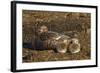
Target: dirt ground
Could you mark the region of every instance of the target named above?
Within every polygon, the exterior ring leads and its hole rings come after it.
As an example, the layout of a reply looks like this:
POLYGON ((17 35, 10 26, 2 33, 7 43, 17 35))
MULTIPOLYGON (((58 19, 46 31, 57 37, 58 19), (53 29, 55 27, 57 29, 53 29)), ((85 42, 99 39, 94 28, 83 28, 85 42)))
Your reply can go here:
POLYGON ((91 59, 91 40, 90 42, 91 36, 90 36, 91 34, 91 30, 90 32, 91 26, 91 22, 90 24, 91 18, 91 14, 89 13, 81 13, 65 12, 59 12, 43 11, 35 11, 27 10, 23 10, 22 14, 23 16, 22 15, 23 25, 23 47, 22 51, 23 57, 22 56, 23 62, 38 62, 53 61, 74 60, 82 60, 91 59), (67 32, 74 32, 78 35, 76 36, 72 35, 74 34, 68 35, 72 37, 76 37, 78 38, 81 45, 81 51, 79 53, 73 54, 72 54, 68 52, 64 54, 58 53, 52 50, 45 50, 41 49, 41 46, 38 47, 40 48, 36 48, 35 45, 33 47, 32 44, 34 44, 35 37, 37 36, 37 33, 36 32, 38 27, 44 25, 46 25, 49 29, 51 31, 57 32, 62 34, 67 35, 67 32), (40 49, 42 50, 37 50, 40 49))

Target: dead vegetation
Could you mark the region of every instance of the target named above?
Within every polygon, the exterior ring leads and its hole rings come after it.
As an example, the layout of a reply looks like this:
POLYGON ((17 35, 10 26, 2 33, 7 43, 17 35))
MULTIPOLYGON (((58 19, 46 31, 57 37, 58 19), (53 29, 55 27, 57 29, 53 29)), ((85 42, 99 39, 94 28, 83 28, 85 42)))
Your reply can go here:
POLYGON ((57 12, 41 11, 35 11, 23 10, 23 17, 22 15, 23 21, 23 50, 22 48, 23 52, 23 62, 38 62, 51 61, 68 60, 81 60, 90 59, 91 57, 90 52, 91 54, 91 46, 90 48, 91 42, 90 43, 91 36, 90 38, 91 32, 90 30, 91 26, 91 22, 90 24, 91 19, 91 15, 88 13, 80 13, 64 12, 57 12), (54 52, 56 51, 50 50, 45 50, 41 49, 41 45, 39 44, 38 46, 40 47, 36 48, 36 42, 33 41, 37 40, 34 38, 36 38, 38 34, 37 33, 37 28, 43 25, 46 25, 49 29, 49 30, 53 31, 66 35, 68 35, 68 32, 71 32, 76 34, 77 35, 72 34, 68 36, 72 37, 76 37, 78 38, 80 43, 81 43, 81 51, 79 53, 73 54, 68 53, 62 54, 54 52), (31 45, 34 44, 34 46, 31 45))

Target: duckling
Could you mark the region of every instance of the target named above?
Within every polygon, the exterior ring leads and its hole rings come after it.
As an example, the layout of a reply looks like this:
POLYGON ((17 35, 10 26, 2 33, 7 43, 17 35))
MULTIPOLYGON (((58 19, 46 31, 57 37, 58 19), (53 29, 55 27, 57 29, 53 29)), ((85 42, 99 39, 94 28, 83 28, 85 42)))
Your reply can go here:
POLYGON ((70 42, 70 37, 65 35, 60 35, 60 37, 61 38, 57 39, 58 44, 57 42, 57 47, 56 48, 57 52, 62 53, 66 53, 68 51, 68 47, 70 42))
POLYGON ((71 42, 68 48, 68 49, 70 52, 71 53, 76 53, 80 52, 80 44, 78 39, 77 38, 73 38, 72 37, 71 42))

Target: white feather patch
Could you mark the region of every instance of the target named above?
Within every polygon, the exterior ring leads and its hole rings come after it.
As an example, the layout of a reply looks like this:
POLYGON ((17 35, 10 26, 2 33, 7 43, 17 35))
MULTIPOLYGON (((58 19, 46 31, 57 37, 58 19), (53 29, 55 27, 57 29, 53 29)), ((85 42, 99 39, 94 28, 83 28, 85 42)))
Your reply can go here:
POLYGON ((58 37, 54 39, 58 40, 62 37, 60 36, 59 35, 58 37))

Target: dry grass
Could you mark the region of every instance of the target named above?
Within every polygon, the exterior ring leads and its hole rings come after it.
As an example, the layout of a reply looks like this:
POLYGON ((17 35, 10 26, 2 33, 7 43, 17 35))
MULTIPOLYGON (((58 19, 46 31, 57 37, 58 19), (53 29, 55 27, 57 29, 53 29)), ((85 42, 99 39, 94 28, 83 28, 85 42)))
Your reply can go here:
MULTIPOLYGON (((91 57, 90 52, 91 54, 91 51, 90 44, 91 46, 90 37, 91 39, 90 34, 91 32, 88 30, 91 28, 91 24, 90 21, 91 15, 88 13, 74 13, 68 12, 70 13, 66 12, 67 13, 63 12, 49 12, 37 11, 33 11, 23 10, 23 47, 22 51, 23 49, 23 62, 38 62, 51 61, 55 61, 72 60, 81 60, 90 59, 91 57), (33 50, 35 49, 33 48, 38 49, 34 47, 36 46, 34 46, 30 48, 30 46, 26 47, 24 47, 25 46, 24 43, 30 43, 34 44, 35 36, 36 38, 37 34, 36 32, 38 27, 42 25, 46 25, 49 29, 49 30, 53 31, 67 35, 66 33, 69 31, 73 31, 77 32, 77 37, 79 40, 81 44, 81 51, 79 53, 73 54, 72 54, 68 52, 64 54, 56 53, 55 51, 51 50, 33 50)), ((71 37, 74 37, 72 34, 71 37)))

